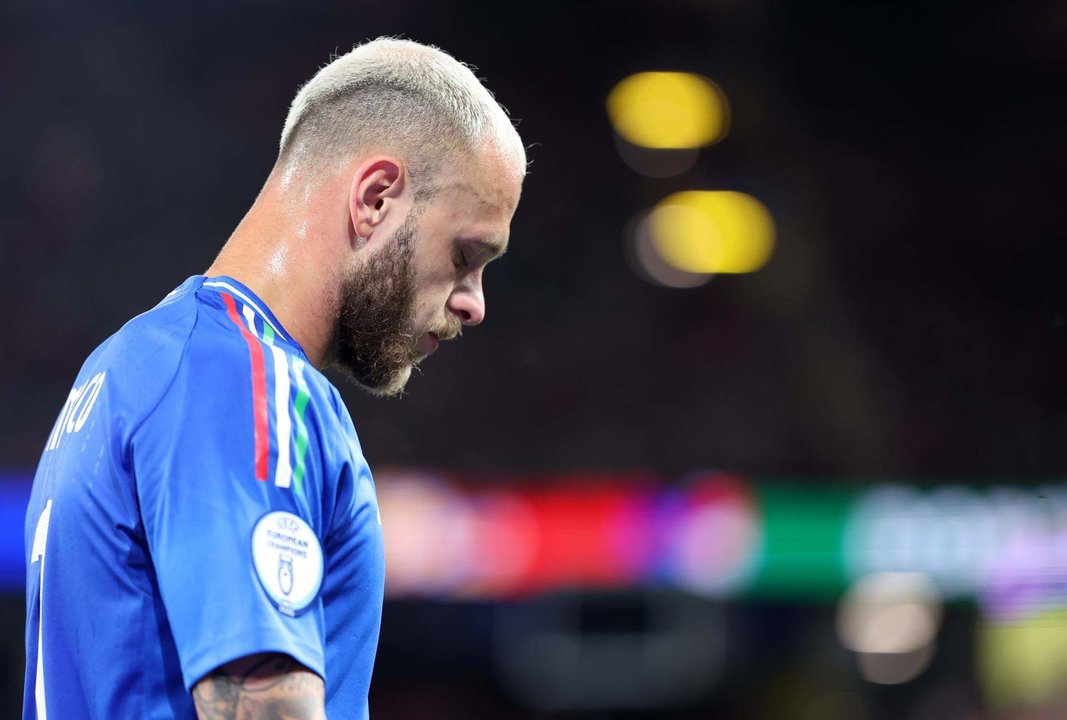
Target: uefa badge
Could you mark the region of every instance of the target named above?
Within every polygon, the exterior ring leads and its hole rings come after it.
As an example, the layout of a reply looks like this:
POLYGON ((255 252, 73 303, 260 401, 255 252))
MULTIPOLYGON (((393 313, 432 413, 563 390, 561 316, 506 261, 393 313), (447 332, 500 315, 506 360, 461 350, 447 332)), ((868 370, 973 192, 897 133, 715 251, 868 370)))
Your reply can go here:
POLYGON ((283 594, 288 597, 292 591, 293 585, 293 560, 291 556, 285 555, 279 556, 279 574, 278 579, 280 588, 283 594))
POLYGON ((256 574, 263 589, 280 612, 292 616, 298 615, 310 605, 320 590, 323 574, 323 555, 320 543, 312 528, 300 516, 284 511, 275 511, 265 514, 254 526, 251 541, 252 557, 256 574))

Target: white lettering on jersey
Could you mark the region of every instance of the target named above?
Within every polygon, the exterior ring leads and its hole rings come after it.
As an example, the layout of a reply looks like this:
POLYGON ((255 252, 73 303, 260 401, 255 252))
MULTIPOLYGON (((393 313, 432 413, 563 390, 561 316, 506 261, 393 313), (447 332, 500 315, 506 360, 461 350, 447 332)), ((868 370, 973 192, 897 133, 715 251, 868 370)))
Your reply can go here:
POLYGON ((44 683, 43 630, 44 585, 45 569, 45 557, 49 525, 52 508, 52 500, 48 499, 37 523, 31 553, 31 564, 40 561, 38 605, 38 636, 35 681, 35 701, 38 720, 47 720, 47 712, 44 683))
POLYGON ((65 435, 79 432, 84 426, 94 406, 106 376, 106 372, 100 372, 93 376, 90 380, 80 387, 76 387, 71 390, 46 445, 46 450, 55 450, 59 445, 61 440, 65 435))

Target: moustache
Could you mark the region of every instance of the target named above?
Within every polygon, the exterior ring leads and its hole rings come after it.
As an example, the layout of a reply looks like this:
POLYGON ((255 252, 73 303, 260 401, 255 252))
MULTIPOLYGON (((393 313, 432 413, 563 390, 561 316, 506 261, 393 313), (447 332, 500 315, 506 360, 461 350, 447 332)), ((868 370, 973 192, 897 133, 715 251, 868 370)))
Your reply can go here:
POLYGON ((462 335, 462 323, 455 315, 449 315, 442 324, 434 327, 429 332, 433 334, 441 341, 447 341, 452 340, 462 335))

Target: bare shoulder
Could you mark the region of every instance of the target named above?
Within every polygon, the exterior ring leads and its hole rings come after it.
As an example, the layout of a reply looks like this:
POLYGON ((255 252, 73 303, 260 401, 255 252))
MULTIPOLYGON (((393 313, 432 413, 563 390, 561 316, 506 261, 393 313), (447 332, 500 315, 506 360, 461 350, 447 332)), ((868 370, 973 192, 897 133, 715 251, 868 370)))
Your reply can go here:
POLYGON ((324 699, 324 684, 322 678, 289 656, 277 653, 267 653, 248 656, 223 665, 201 679, 193 688, 193 696, 199 720, 325 720, 324 699))

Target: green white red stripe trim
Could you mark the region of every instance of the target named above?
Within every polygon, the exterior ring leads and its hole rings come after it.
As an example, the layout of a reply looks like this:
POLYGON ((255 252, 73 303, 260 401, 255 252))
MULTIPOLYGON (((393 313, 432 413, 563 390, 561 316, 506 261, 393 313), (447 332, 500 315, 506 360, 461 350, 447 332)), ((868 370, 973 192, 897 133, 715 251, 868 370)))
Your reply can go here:
POLYGON ((254 462, 256 480, 266 481, 268 476, 269 439, 265 368, 263 351, 257 336, 246 328, 238 315, 235 302, 232 296, 225 292, 221 293, 229 318, 237 326, 249 349, 251 369, 253 408, 254 462))
POLYGON ((285 335, 271 321, 265 312, 258 305, 239 289, 225 282, 212 280, 203 282, 204 287, 218 288, 227 291, 238 298, 247 306, 251 308, 263 319, 265 324, 270 325, 276 335, 285 335))
POLYGON ((286 352, 280 347, 269 345, 274 359, 275 381, 275 407, 276 415, 275 430, 278 452, 275 470, 274 484, 278 487, 289 488, 292 478, 292 468, 290 458, 291 424, 289 413, 290 397, 290 388, 289 369, 286 352))
POLYGON ((255 327, 255 313, 248 305, 242 305, 242 314, 249 328, 250 332, 258 338, 258 334, 255 327))
MULTIPOLYGON (((252 371, 256 480, 267 481, 271 440, 277 450, 273 478, 275 486, 282 488, 292 487, 297 494, 303 494, 303 481, 307 474, 307 454, 309 438, 305 417, 310 398, 310 390, 304 375, 305 361, 275 344, 275 338, 280 333, 265 314, 252 304, 242 304, 239 313, 235 299, 226 292, 221 292, 228 316, 241 333, 249 348, 252 371), (274 433, 270 433, 268 411, 264 344, 269 352, 273 371, 274 433), (262 320, 262 334, 257 330, 256 315, 262 320)), ((232 289, 227 283, 208 283, 232 289)))
POLYGON ((296 427, 296 445, 295 450, 296 462, 293 474, 293 481, 297 494, 302 493, 302 484, 306 471, 306 454, 308 446, 308 433, 304 418, 310 395, 308 386, 303 375, 304 363, 300 358, 293 358, 292 364, 296 381, 297 393, 293 408, 296 427))

